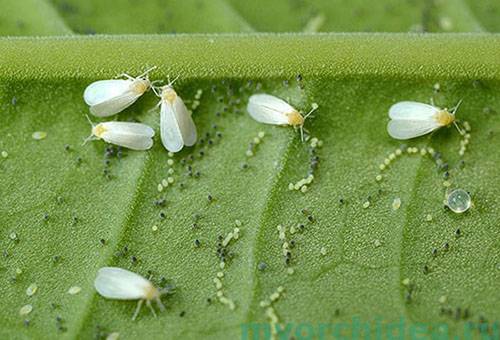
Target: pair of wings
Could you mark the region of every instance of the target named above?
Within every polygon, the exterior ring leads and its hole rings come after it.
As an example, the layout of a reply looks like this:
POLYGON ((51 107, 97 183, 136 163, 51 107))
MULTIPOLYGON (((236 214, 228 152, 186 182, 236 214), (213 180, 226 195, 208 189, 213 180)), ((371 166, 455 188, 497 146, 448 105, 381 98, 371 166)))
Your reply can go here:
POLYGON ((133 150, 146 150, 152 147, 153 143, 154 131, 152 128, 145 124, 125 122, 113 121, 102 123, 106 130, 103 134, 102 137, 105 141, 110 143, 123 146, 133 150))
POLYGON ((131 300, 144 299, 147 292, 153 287, 150 281, 137 274, 121 268, 115 267, 104 267, 99 270, 94 285, 99 294, 107 298, 125 300, 131 300))
POLYGON ((132 85, 135 80, 129 79, 118 79, 114 80, 103 80, 94 82, 87 87, 84 92, 84 100, 90 107, 90 112, 97 117, 107 117, 113 115, 122 111, 134 103, 142 94, 132 91, 132 85))
POLYGON ((390 108, 389 113, 390 120, 387 126, 387 130, 390 136, 396 139, 404 140, 424 135, 442 126, 438 122, 435 117, 439 113, 440 109, 428 104, 408 101, 404 101, 395 104, 390 108))
POLYGON ((160 118, 160 125, 161 139, 164 146, 169 152, 178 152, 185 146, 191 146, 196 143, 197 135, 196 127, 190 114, 181 98, 177 95, 175 99, 172 103, 162 99, 161 103, 160 118))
POLYGON ((296 111, 294 108, 283 100, 274 96, 265 94, 255 94, 250 97, 247 107, 249 113, 256 121, 267 124, 280 125, 289 125, 287 113, 296 111))

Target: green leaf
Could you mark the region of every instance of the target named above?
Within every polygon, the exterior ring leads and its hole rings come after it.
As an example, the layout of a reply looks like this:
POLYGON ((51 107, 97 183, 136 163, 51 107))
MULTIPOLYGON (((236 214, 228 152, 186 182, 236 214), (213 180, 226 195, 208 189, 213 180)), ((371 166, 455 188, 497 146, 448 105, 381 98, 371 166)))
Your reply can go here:
MULTIPOLYGON (((282 285, 286 292, 272 305, 281 322, 295 326, 308 322, 317 331, 321 323, 373 322, 369 333, 376 334, 375 320, 396 323, 403 317, 406 327, 446 323, 452 336, 462 334, 467 322, 499 320, 500 243, 498 239, 498 188, 500 85, 500 37, 496 35, 367 35, 363 34, 285 35, 270 34, 242 36, 139 36, 0 39, 0 101, 1 105, 0 150, 8 154, 0 159, 0 250, 4 251, 0 261, 2 308, 0 315, 0 338, 92 338, 118 331, 123 338, 240 338, 246 322, 269 322, 260 303, 282 285), (179 75, 175 88, 190 106, 198 90, 203 90, 199 106, 193 114, 202 142, 173 156, 173 166, 158 137, 152 150, 145 152, 125 151, 105 164, 105 144, 100 140, 81 146, 90 131, 82 91, 92 80, 109 78, 124 71, 134 75, 153 65, 159 68, 150 75, 154 80, 179 75), (432 158, 405 154, 389 165, 380 184, 375 181, 380 163, 401 144, 386 135, 387 109, 401 99, 427 102, 432 97, 438 106, 449 107, 464 99, 456 117, 469 122, 473 130, 462 168, 458 170, 460 137, 453 127, 408 142, 409 147, 432 147, 439 151, 452 169, 451 183, 471 192, 474 208, 459 216, 443 208, 443 179, 432 158), (250 93, 268 92, 290 100, 297 108, 307 112, 314 101, 320 107, 305 127, 325 144, 318 150, 319 166, 307 193, 288 190, 288 185, 307 175, 310 159, 307 145, 292 128, 257 124, 246 113, 245 106, 250 93), (177 287, 174 294, 164 298, 167 308, 156 320, 145 307, 135 322, 130 321, 136 303, 107 300, 97 294, 92 284, 98 269, 108 265, 124 267, 147 277, 150 270, 154 284, 162 283, 161 276, 177 287), (235 228, 235 219, 242 222, 240 238, 229 245, 232 256, 224 269, 223 292, 237 304, 234 312, 217 300, 214 279, 220 270, 216 251, 219 236, 225 236, 235 228), (295 241, 289 275, 277 229, 279 224, 289 228, 304 223, 304 231, 286 237, 295 241), (266 132, 253 157, 245 156, 249 145, 260 131, 266 132), (172 167, 176 182, 158 193, 158 186, 172 167), (19 316, 21 306, 32 304, 33 310, 28 316, 19 316), (39 287, 32 297, 24 293, 33 282, 39 287), (31 137, 35 131, 47 132, 46 139, 36 140, 31 137), (390 207, 395 197, 401 198, 401 208, 395 211, 390 207), (69 287, 82 287, 80 294, 68 295, 69 287), (414 287, 408 300, 405 279, 414 287), (155 206, 154 201, 165 197, 165 207, 155 206), (305 208, 313 215, 313 222, 301 211, 305 208), (257 269, 261 261, 267 265, 265 271, 257 269), (370 196, 370 207, 362 206, 370 196)), ((150 92, 116 118, 122 120, 140 120, 158 128, 157 98, 150 92)))
POLYGON ((20 1, 0 0, 0 35, 57 35, 70 34, 71 30, 66 25, 55 10, 44 0, 28 0, 20 1))
POLYGON ((457 0, 439 1, 435 0, 413 1, 381 0, 382 1, 346 0, 240 1, 236 0, 166 0, 144 1, 139 5, 127 0, 106 1, 92 0, 85 1, 75 0, 35 0, 21 1, 1 0, 0 33, 4 35, 30 35, 69 34, 66 24, 73 31, 80 34, 185 33, 248 32, 252 31, 275 32, 360 32, 477 32, 484 31, 499 32, 498 17, 499 5, 493 0, 477 1, 457 0))

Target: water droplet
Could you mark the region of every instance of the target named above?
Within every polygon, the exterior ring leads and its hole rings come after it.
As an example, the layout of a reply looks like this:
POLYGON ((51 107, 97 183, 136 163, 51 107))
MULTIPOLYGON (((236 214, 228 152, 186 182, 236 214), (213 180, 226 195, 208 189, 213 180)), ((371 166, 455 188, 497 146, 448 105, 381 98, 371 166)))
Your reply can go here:
POLYGON ((462 213, 468 210, 471 206, 471 200, 470 196, 465 190, 461 189, 454 189, 447 197, 447 205, 450 209, 451 210, 456 213, 462 213))

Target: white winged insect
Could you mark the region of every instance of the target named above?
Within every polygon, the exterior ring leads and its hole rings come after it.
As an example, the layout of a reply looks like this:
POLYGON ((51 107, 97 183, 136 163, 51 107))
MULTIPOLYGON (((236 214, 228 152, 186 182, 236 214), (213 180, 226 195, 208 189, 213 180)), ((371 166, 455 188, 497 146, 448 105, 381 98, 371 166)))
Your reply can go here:
POLYGON ((390 120, 387 126, 387 130, 390 136, 396 139, 403 140, 414 138, 424 135, 444 126, 448 126, 453 123, 457 128, 461 134, 463 133, 455 121, 455 114, 461 102, 461 101, 451 110, 446 109, 441 109, 432 105, 417 102, 407 101, 402 101, 391 106, 389 113, 390 120))
POLYGON ((133 272, 117 267, 104 267, 98 270, 97 276, 94 282, 94 286, 99 294, 106 298, 121 300, 139 300, 137 307, 131 320, 135 320, 144 302, 144 300, 156 318, 156 314, 152 306, 151 301, 155 300, 161 311, 166 310, 160 299, 162 295, 166 294, 170 291, 167 288, 163 289, 159 289, 152 284, 149 280, 133 272))
POLYGON ((87 117, 92 127, 91 135, 85 139, 84 144, 89 141, 98 139, 102 139, 109 143, 121 146, 134 150, 147 150, 151 148, 153 144, 153 138, 155 133, 153 129, 147 125, 139 123, 114 121, 104 122, 95 124, 87 117))
POLYGON ((302 141, 304 140, 303 133, 303 126, 306 118, 315 111, 318 107, 317 103, 313 103, 312 108, 304 117, 299 112, 299 111, 283 100, 274 96, 266 94, 254 94, 249 99, 247 110, 252 117, 257 121, 262 123, 276 125, 289 125, 300 128, 302 141))
POLYGON ((151 82, 148 77, 148 73, 157 67, 153 67, 137 77, 133 77, 126 74, 121 74, 127 79, 120 79, 102 80, 91 83, 84 91, 84 100, 90 107, 90 112, 94 115, 100 117, 105 117, 113 115, 122 111, 133 104, 138 98, 151 88, 151 82))
POLYGON ((173 81, 168 84, 159 88, 153 88, 153 90, 161 99, 157 106, 160 106, 160 125, 161 139, 164 146, 169 152, 178 152, 185 146, 191 146, 195 144, 197 139, 197 134, 196 127, 191 116, 191 112, 187 109, 183 101, 172 87, 173 81))

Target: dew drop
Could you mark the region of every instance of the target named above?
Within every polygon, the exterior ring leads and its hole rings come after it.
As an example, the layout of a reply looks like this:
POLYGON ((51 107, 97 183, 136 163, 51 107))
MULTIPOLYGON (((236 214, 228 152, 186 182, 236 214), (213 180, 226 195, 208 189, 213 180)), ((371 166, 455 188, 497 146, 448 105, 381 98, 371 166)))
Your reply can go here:
POLYGON ((471 200, 470 196, 465 190, 461 189, 454 189, 447 197, 447 205, 450 209, 451 210, 456 213, 462 213, 468 210, 471 206, 471 200))

